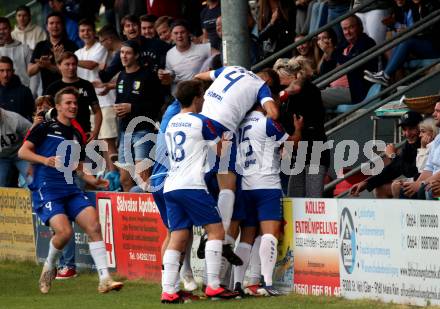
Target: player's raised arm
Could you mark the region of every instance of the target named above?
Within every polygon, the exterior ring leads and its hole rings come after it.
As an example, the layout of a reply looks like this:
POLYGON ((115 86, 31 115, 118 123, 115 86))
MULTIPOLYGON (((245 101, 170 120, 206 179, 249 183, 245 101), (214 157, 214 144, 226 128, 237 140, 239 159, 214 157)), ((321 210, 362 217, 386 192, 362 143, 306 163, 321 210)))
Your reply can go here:
POLYGON ((209 81, 213 80, 211 78, 211 71, 209 71, 205 72, 199 73, 194 76, 194 78, 199 79, 205 81, 209 81))

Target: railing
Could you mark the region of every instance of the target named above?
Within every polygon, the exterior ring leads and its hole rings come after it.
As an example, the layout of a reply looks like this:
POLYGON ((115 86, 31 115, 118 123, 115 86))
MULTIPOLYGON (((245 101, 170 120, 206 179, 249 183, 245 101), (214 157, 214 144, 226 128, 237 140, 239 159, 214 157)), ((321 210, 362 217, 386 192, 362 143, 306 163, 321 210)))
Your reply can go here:
MULTIPOLYGON (((38 1, 37 0, 33 0, 31 1, 27 3, 26 2, 26 6, 30 7, 38 3, 38 1)), ((11 12, 4 16, 7 18, 10 18, 14 16, 15 14, 15 10, 11 12)))

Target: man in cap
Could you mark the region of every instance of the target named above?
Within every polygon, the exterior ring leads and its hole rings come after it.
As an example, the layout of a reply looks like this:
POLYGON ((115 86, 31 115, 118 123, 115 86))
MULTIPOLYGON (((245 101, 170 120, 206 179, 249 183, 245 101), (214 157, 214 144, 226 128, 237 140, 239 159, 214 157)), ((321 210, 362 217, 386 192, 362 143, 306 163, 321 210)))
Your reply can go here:
POLYGON ((418 125, 423 119, 419 113, 411 111, 409 111, 401 117, 399 126, 401 126, 403 135, 406 139, 404 144, 400 153, 397 153, 396 147, 392 144, 387 145, 387 147, 385 151, 387 156, 391 161, 380 173, 354 185, 349 192, 354 196, 359 196, 359 193, 366 189, 369 191, 375 190, 375 196, 378 198, 391 198, 391 181, 402 175, 408 178, 412 178, 416 179, 419 175, 416 163, 417 150, 420 146, 419 130, 418 125))

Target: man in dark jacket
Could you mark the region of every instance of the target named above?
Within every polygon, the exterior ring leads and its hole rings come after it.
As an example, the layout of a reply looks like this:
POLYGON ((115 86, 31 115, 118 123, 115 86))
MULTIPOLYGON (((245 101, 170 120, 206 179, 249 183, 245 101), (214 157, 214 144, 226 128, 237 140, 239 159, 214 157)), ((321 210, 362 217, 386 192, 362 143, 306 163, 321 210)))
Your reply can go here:
POLYGON ((9 57, 3 56, 0 59, 0 106, 6 110, 15 112, 27 119, 31 121, 34 108, 34 102, 32 94, 29 88, 23 85, 18 77, 14 73, 13 61, 9 57))
POLYGON ((416 179, 419 175, 418 169, 416 163, 417 150, 420 146, 419 130, 418 125, 423 119, 421 115, 413 111, 409 111, 402 116, 400 125, 402 128, 403 134, 406 139, 405 143, 400 154, 396 154, 395 149, 392 145, 388 145, 386 152, 391 161, 379 174, 371 177, 364 181, 358 183, 353 186, 350 191, 353 196, 358 196, 360 192, 366 190, 371 191, 375 188, 375 194, 377 198, 391 198, 391 181, 402 175, 403 175, 407 178, 412 178, 416 179))
MULTIPOLYGON (((363 79, 364 70, 377 70, 377 59, 375 58, 365 64, 353 70, 331 83, 330 86, 321 91, 324 106, 330 108, 342 104, 352 104, 361 102, 367 94, 371 84, 363 79)), ((362 23, 358 16, 353 15, 342 21, 341 25, 346 42, 343 42, 332 54, 330 59, 324 61, 321 67, 321 75, 330 71, 354 58, 376 45, 373 39, 364 33, 362 23)))

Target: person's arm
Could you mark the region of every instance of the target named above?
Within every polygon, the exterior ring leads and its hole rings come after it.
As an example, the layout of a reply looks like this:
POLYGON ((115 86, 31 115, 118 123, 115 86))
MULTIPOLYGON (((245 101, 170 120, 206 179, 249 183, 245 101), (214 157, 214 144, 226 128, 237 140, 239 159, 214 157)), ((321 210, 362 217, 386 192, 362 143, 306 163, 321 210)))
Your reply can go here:
POLYGON ((91 107, 94 118, 94 128, 89 137, 87 141, 87 143, 97 138, 98 137, 102 122, 102 120, 103 118, 101 109, 98 103, 91 105, 91 107))
POLYGON ((79 61, 78 62, 78 67, 84 68, 85 69, 92 70, 99 66, 99 63, 95 62, 96 61, 86 60, 81 60, 79 61))
POLYGON ((205 81, 212 81, 211 74, 212 71, 209 71, 205 72, 199 73, 194 76, 194 78, 199 79, 205 81))
POLYGON ((92 186, 97 189, 108 189, 110 183, 109 180, 104 179, 100 177, 94 177, 89 171, 85 169, 83 162, 79 162, 78 166, 76 170, 77 175, 83 179, 86 183, 92 186))
POLYGON ((118 73, 123 69, 123 66, 120 57, 120 52, 117 52, 113 57, 110 64, 103 70, 99 71, 99 76, 102 82, 108 82, 118 73))
POLYGON ((50 157, 46 157, 36 154, 35 149, 35 147, 33 143, 27 140, 26 140, 21 147, 18 152, 18 157, 21 159, 34 163, 40 164, 51 167, 56 168, 56 167, 61 165, 62 164, 60 160, 60 159, 55 156, 50 157))
POLYGON ((276 120, 279 118, 279 108, 277 103, 273 100, 271 92, 267 84, 263 84, 259 90, 257 96, 257 100, 262 106, 266 112, 266 116, 271 119, 276 120))

